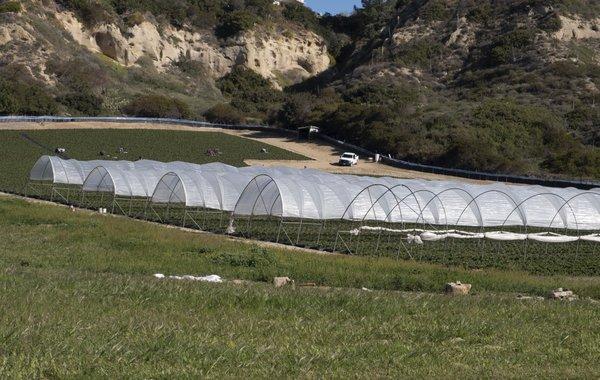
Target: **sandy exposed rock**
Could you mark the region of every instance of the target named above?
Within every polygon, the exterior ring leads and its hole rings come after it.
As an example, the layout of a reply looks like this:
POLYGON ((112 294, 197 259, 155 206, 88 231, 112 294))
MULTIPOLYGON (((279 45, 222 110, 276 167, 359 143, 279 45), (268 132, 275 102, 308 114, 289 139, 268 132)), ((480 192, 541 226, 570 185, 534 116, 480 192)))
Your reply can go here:
POLYGON ((563 16, 559 16, 562 24, 561 29, 554 34, 554 38, 565 41, 584 39, 600 39, 600 19, 597 19, 589 21, 580 19, 573 19, 563 16))
MULTIPOLYGON (((397 30, 392 36, 392 41, 393 45, 399 45, 411 42, 414 38, 427 36, 426 35, 430 33, 423 33, 423 26, 419 24, 413 24, 415 25, 406 26, 397 30)), ((431 30, 428 31, 431 32, 431 30)))
POLYGON ((129 63, 129 55, 128 42, 122 35, 118 27, 112 24, 106 24, 100 26, 94 30, 93 36, 97 45, 102 53, 115 60, 126 65, 129 63))
POLYGON ((10 42, 15 41, 29 43, 33 42, 33 38, 30 33, 25 30, 22 26, 15 24, 0 25, 0 46, 4 45, 10 42))
POLYGON ((85 30, 83 25, 75 16, 72 12, 56 12, 54 15, 59 22, 64 28, 72 37, 76 42, 95 52, 100 52, 100 49, 97 44, 95 39, 89 32, 85 30))
POLYGON ((476 42, 475 29, 472 24, 467 21, 466 17, 461 17, 458 21, 456 29, 451 33, 447 40, 445 44, 446 46, 457 45, 462 47, 467 48, 471 46, 476 42))
POLYGON ((309 31, 287 33, 291 37, 285 37, 285 33, 260 30, 251 31, 230 41, 224 46, 219 46, 208 33, 175 28, 169 25, 162 27, 160 32, 155 24, 147 20, 131 27, 124 33, 114 24, 99 25, 90 30, 86 29, 71 12, 57 12, 57 18, 61 24, 70 34, 75 41, 94 52, 100 52, 126 66, 134 65, 143 57, 149 57, 158 70, 166 70, 173 62, 177 62, 183 57, 202 62, 212 75, 216 78, 222 77, 231 71, 234 65, 244 65, 270 80, 276 85, 295 83, 326 70, 329 66, 330 62, 326 46, 322 38, 309 31))
POLYGON ((324 71, 329 67, 330 61, 324 41, 318 36, 311 32, 305 31, 300 33, 296 33, 291 37, 275 34, 269 34, 266 39, 254 32, 248 33, 239 40, 243 45, 243 52, 245 56, 244 64, 264 77, 276 81, 281 76, 290 82, 295 83, 324 71))

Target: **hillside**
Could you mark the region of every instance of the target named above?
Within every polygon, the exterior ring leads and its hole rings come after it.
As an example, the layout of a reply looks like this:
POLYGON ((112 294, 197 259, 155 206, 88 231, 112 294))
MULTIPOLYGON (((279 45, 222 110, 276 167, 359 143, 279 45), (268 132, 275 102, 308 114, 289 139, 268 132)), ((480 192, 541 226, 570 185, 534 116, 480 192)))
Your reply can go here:
POLYGON ((337 60, 338 65, 317 80, 304 85, 299 91, 309 90, 315 97, 311 104, 322 104, 321 99, 327 99, 326 106, 309 107, 306 96, 297 97, 285 107, 284 120, 309 120, 331 134, 408 160, 471 169, 540 175, 553 173, 571 177, 600 175, 600 143, 599 114, 596 108, 599 81, 600 5, 592 1, 403 1, 394 2, 365 1, 366 8, 349 18, 333 17, 328 20, 334 30, 347 32, 352 38, 352 43, 337 60))
POLYGON ((266 0, 229 2, 221 1, 145 1, 141 2, 74 0, 46 1, 26 0, 0 3, 0 72, 3 104, 0 108, 1 113, 22 114, 140 114, 198 118, 212 105, 226 102, 218 84, 219 80, 238 68, 249 70, 248 76, 276 93, 284 86, 297 83, 328 68, 331 61, 324 38, 289 19, 286 9, 300 6, 276 6, 266 0))
POLYGON ((363 8, 348 16, 316 15, 297 3, 275 5, 266 0, 140 1, 77 0, 43 1, 28 0, 1 4, 0 48, 1 56, 0 114, 119 114, 200 118, 224 122, 261 121, 289 128, 310 124, 319 125, 326 133, 386 154, 423 163, 507 173, 590 178, 600 178, 600 114, 596 108, 600 82, 600 4, 591 0, 507 0, 502 2, 487 0, 363 0, 363 8))

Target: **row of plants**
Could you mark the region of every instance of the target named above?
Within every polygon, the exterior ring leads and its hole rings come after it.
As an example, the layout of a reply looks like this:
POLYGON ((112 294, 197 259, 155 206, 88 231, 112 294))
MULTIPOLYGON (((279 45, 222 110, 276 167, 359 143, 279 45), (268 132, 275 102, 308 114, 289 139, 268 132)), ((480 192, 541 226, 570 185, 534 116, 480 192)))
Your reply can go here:
POLYGON ((290 160, 306 159, 305 157, 270 145, 222 133, 156 130, 87 130, 74 130, 0 131, 0 191, 22 193, 27 181, 29 172, 39 157, 45 154, 54 154, 53 149, 63 147, 69 157, 82 160, 105 159, 114 159, 135 161, 140 158, 151 159, 164 162, 175 161, 183 161, 201 164, 217 161, 236 166, 244 166, 244 160, 265 158, 266 154, 261 152, 261 148, 267 148, 269 159, 290 160), (217 157, 206 154, 209 149, 218 149, 220 153, 217 157), (23 132, 39 146, 22 137, 23 132), (125 147, 128 153, 120 153, 118 148, 125 147), (50 148, 46 150, 42 146, 50 148))

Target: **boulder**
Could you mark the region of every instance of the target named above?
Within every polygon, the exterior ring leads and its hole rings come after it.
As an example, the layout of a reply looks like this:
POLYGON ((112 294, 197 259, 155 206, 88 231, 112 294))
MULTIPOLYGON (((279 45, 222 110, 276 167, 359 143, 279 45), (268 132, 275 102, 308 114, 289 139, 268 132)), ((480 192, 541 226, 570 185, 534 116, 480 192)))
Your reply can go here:
POLYGON ((446 284, 444 290, 446 294, 451 295, 467 295, 471 289, 472 285, 470 284, 464 284, 458 281, 456 282, 451 282, 446 284))
POLYGON ((128 64, 128 59, 127 42, 115 25, 104 25, 97 30, 94 34, 94 38, 97 45, 102 53, 110 58, 126 65, 128 64))
POLYGON ((294 281, 288 277, 275 277, 273 281, 274 286, 277 288, 283 287, 287 285, 294 285, 294 281))

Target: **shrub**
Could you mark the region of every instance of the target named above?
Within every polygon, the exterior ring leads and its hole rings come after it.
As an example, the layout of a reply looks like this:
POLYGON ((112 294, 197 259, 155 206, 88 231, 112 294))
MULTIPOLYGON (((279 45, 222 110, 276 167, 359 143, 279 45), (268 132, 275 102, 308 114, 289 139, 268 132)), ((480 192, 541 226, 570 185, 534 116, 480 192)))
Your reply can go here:
POLYGON ((420 16, 422 18, 426 21, 439 21, 443 20, 448 16, 448 12, 445 5, 443 0, 435 0, 429 2, 426 6, 421 9, 420 16))
POLYGON ((293 2, 284 5, 283 14, 284 17, 289 20, 297 23, 304 26, 309 29, 315 29, 318 24, 318 19, 316 14, 311 10, 307 7, 299 3, 293 2))
POLYGON ((397 56, 399 61, 406 65, 425 67, 431 66, 433 60, 442 55, 443 49, 443 45, 435 41, 426 38, 412 42, 403 46, 397 56))
POLYGON ((531 29, 516 29, 499 37, 495 43, 491 45, 489 53, 489 64, 493 66, 515 62, 520 58, 529 46, 533 43, 535 35, 535 31, 531 29))
POLYGON ((231 104, 240 111, 248 113, 265 112, 273 108, 282 100, 282 94, 271 86, 270 82, 252 70, 240 67, 235 67, 232 72, 220 79, 217 83, 218 88, 222 91, 222 93, 231 99, 231 104))
POLYGON ((312 124, 311 115, 313 108, 317 102, 316 98, 310 94, 304 93, 299 94, 295 94, 289 97, 278 112, 277 114, 277 118, 280 124, 285 128, 295 129, 301 127, 312 124))
POLYGON ((210 122, 227 124, 240 124, 244 119, 241 113, 235 108, 228 104, 217 104, 204 113, 204 117, 210 122))
POLYGON ((110 80, 105 69, 94 59, 85 56, 81 56, 73 59, 67 60, 56 59, 48 61, 47 66, 48 70, 55 75, 59 82, 73 93, 80 92, 89 92, 93 88, 101 88, 106 87, 110 80))
POLYGON ((0 115, 51 115, 56 114, 58 109, 57 104, 53 97, 46 92, 46 90, 35 82, 31 83, 21 80, 13 80, 9 81, 0 79, 0 115))
POLYGON ((65 105, 69 108, 77 111, 82 114, 86 116, 95 116, 99 115, 102 108, 103 100, 102 98, 97 96, 90 92, 79 92, 75 93, 70 93, 58 98, 59 102, 65 105))
POLYGON ((199 61, 186 58, 183 58, 178 61, 175 64, 182 72, 189 75, 193 77, 206 76, 208 75, 208 71, 204 64, 199 61))
POLYGON ((550 32, 554 32, 559 31, 562 27, 562 22, 560 18, 556 12, 553 12, 546 17, 542 18, 538 23, 539 28, 545 31, 550 32))
POLYGON ((565 174, 572 177, 575 176, 581 177, 598 178, 600 175, 600 149, 577 147, 573 147, 563 152, 554 152, 542 163, 542 167, 548 171, 555 173, 565 174))
POLYGON ((0 14, 3 13, 18 13, 20 12, 22 8, 20 3, 16 1, 8 1, 1 4, 0 5, 0 14))
POLYGON ((129 27, 131 27, 142 24, 145 20, 145 16, 139 11, 135 11, 126 17, 126 22, 129 27))
POLYGON ((257 246, 252 246, 249 251, 244 251, 232 253, 224 252, 214 253, 210 254, 210 260, 215 264, 235 267, 256 268, 268 268, 274 266, 277 262, 276 256, 271 252, 264 248, 257 246))
POLYGON ((259 20, 258 16, 244 10, 239 10, 226 14, 221 23, 218 27, 216 31, 217 35, 222 38, 227 38, 238 34, 244 31, 251 29, 259 20))
POLYGON ((485 2, 479 3, 468 11, 466 16, 469 22, 476 22, 485 24, 492 19, 493 13, 492 7, 489 3, 485 2))
POLYGON ((187 104, 177 99, 172 98, 156 94, 150 95, 142 95, 132 100, 129 104, 124 107, 123 111, 128 115, 144 117, 169 118, 191 118, 191 113, 187 104))
POLYGON ((68 9, 76 13, 81 19, 86 26, 91 27, 98 24, 109 22, 113 20, 112 9, 108 7, 105 3, 101 3, 93 0, 58 0, 58 3, 68 9))

